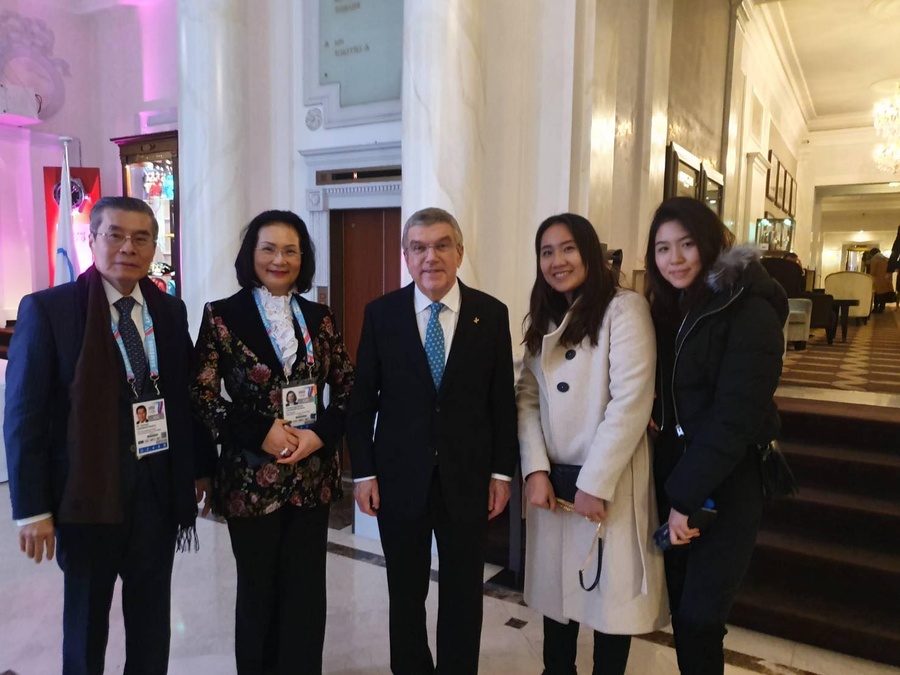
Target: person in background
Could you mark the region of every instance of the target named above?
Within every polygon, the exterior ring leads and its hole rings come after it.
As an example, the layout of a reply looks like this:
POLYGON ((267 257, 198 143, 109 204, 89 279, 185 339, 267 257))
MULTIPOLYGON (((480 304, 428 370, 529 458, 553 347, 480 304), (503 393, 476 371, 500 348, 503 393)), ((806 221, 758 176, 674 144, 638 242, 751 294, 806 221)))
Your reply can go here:
POLYGON ((13 516, 18 522, 21 551, 36 562, 56 556, 64 575, 62 672, 66 675, 98 674, 104 670, 110 611, 116 580, 120 578, 126 641, 125 674, 166 674, 170 641, 171 578, 175 551, 196 546, 197 503, 207 495, 216 452, 205 429, 191 419, 188 392, 190 349, 186 309, 181 301, 163 293, 147 278, 159 229, 152 211, 143 201, 128 197, 103 197, 91 211, 89 243, 94 263, 74 281, 24 297, 9 352, 4 429, 13 516), (142 428, 131 409, 135 401, 165 400, 168 442, 149 453, 137 455, 142 428))
POLYGON ((437 643, 437 672, 452 675, 474 675, 478 670, 483 609, 483 575, 488 520, 500 514, 507 504, 518 455, 512 351, 507 307, 493 297, 468 287, 456 278, 464 253, 462 233, 456 219, 443 209, 429 208, 414 213, 405 224, 401 236, 404 257, 413 282, 368 304, 366 308, 358 355, 357 383, 351 395, 348 436, 357 505, 365 514, 376 515, 387 568, 391 665, 393 673, 430 673, 436 671, 426 632, 425 603, 430 583, 432 534, 436 538, 440 565, 437 643))
POLYGON ((354 380, 354 368, 329 308, 298 295, 310 290, 315 272, 315 253, 304 221, 290 211, 263 211, 247 227, 234 265, 242 290, 228 298, 207 304, 195 349, 196 364, 191 391, 195 412, 206 422, 222 446, 213 492, 214 511, 226 518, 237 568, 235 651, 238 674, 264 673, 321 674, 326 620, 326 552, 329 505, 342 496, 340 446, 344 431, 346 405, 354 380), (331 391, 327 408, 321 400, 326 384, 331 391), (298 402, 285 411, 287 400, 298 402), (221 394, 222 383, 229 398, 221 394))
POLYGON ((877 247, 873 247, 869 252, 869 273, 873 278, 874 305, 873 310, 874 313, 883 313, 888 302, 892 302, 896 300, 895 293, 892 283, 892 274, 888 271, 890 260, 877 247))
POLYGON ((738 587, 748 568, 762 511, 763 499, 759 462, 760 449, 778 436, 780 425, 773 396, 781 373, 784 342, 782 328, 789 312, 784 289, 766 273, 753 249, 733 246, 733 235, 702 201, 678 196, 662 202, 651 223, 645 259, 651 308, 657 336, 659 378, 652 422, 659 431, 655 444, 654 468, 661 522, 668 522, 671 547, 664 555, 677 659, 682 674, 723 674, 725 625, 738 587), (701 531, 688 525, 688 519, 711 499, 718 514, 716 522, 701 531))
POLYGON ((594 628, 593 671, 596 675, 624 675, 632 635, 653 632, 669 623, 662 554, 650 538, 658 525, 647 426, 653 399, 656 355, 652 321, 646 300, 637 293, 619 288, 612 270, 604 260, 597 234, 589 221, 573 213, 550 217, 539 226, 535 238, 536 270, 525 334, 526 353, 517 387, 522 470, 528 504, 525 585, 525 602, 544 616, 543 658, 545 675, 574 674, 580 622, 594 628), (580 465, 572 512, 558 506, 551 480, 555 465, 580 465), (589 564, 581 586, 578 573, 596 537, 598 522, 603 524, 603 545, 599 584, 588 591, 599 561, 589 564))

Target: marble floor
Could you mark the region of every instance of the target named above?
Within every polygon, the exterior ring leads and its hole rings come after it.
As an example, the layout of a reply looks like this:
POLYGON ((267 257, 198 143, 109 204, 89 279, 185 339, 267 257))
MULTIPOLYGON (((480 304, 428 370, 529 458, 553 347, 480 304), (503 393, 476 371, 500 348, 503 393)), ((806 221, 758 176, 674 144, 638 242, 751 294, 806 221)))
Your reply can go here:
MULTIPOLYGON (((227 675, 235 672, 232 655, 235 573, 226 526, 209 519, 199 522, 200 552, 176 556, 173 586, 173 632, 170 667, 172 675, 227 675)), ((325 655, 325 672, 344 675, 389 673, 386 584, 379 542, 353 535, 349 526, 331 530, 328 575, 329 608, 325 655)), ((0 674, 43 675, 60 672, 62 575, 55 563, 35 565, 20 553, 10 512, 8 485, 0 485, 0 666, 0 674)), ((728 675, 748 673, 842 675, 900 675, 900 670, 733 627, 726 638, 728 675)), ((542 631, 540 617, 522 604, 520 595, 486 585, 480 673, 486 674, 538 674, 541 670, 542 631)), ((669 633, 661 632, 634 639, 628 669, 629 675, 666 675, 678 673, 669 633)), ((119 593, 112 612, 106 673, 122 673, 124 658, 124 643, 119 593)), ((590 672, 590 633, 582 630, 579 671, 590 672)), ((433 588, 428 605, 430 638, 434 639, 437 592, 433 588)), ((486 580, 498 570, 486 568, 486 580)))

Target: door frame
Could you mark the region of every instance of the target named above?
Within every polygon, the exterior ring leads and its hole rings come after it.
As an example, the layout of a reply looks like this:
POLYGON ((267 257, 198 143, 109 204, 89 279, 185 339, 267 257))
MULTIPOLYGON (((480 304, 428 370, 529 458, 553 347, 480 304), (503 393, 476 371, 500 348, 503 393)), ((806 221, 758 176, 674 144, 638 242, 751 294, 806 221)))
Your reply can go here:
POLYGON ((299 150, 308 168, 305 195, 305 206, 310 215, 308 224, 311 238, 316 248, 316 274, 313 300, 328 304, 331 300, 331 273, 330 210, 335 210, 401 207, 401 180, 376 182, 347 183, 328 185, 316 185, 316 172, 320 171, 401 165, 401 141, 339 147, 299 150))

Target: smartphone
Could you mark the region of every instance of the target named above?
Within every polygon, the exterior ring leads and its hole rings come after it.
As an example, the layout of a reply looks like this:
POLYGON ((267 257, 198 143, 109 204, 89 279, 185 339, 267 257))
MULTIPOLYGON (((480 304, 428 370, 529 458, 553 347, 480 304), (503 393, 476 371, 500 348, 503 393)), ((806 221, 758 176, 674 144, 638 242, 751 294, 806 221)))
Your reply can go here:
POLYGON ((717 510, 711 508, 703 507, 691 515, 688 520, 688 527, 699 529, 701 533, 713 523, 717 516, 717 510))

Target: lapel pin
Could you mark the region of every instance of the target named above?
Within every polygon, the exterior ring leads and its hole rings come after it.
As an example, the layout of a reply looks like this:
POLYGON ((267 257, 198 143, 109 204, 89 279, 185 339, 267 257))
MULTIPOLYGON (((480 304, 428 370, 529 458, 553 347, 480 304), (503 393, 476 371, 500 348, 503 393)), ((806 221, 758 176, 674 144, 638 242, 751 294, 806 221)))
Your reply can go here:
POLYGON ((479 318, 477 317, 475 317, 473 321, 476 324, 480 323, 479 322, 479 318))

